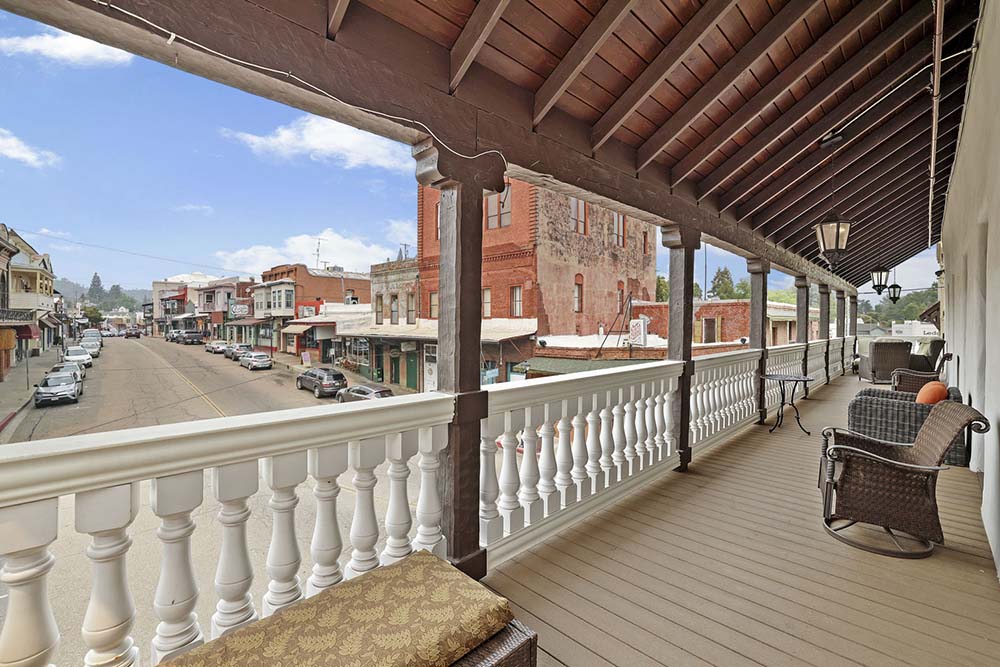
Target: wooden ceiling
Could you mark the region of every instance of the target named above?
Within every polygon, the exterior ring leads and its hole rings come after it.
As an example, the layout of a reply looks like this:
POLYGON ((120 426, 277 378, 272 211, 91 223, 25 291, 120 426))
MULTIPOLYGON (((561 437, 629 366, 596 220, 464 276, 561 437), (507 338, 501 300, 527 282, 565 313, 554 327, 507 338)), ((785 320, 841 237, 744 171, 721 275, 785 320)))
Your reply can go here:
MULTIPOLYGON (((452 57, 451 89, 458 90, 471 63, 478 63, 534 95, 533 124, 537 125, 556 108, 589 125, 594 152, 611 139, 635 148, 636 169, 664 169, 673 188, 700 202, 707 199, 772 242, 817 262, 818 258, 813 226, 832 204, 855 219, 848 257, 836 272, 856 285, 864 282, 871 261, 902 261, 928 246, 927 211, 931 105, 929 92, 934 7, 929 0, 479 0, 355 0, 450 50, 452 57), (820 140, 843 129, 841 142, 823 148, 820 140), (887 239, 896 253, 883 252, 887 239)), ((938 239, 949 166, 955 153, 969 57, 958 56, 945 62, 938 159, 944 170, 937 179, 934 241, 938 239)), ((956 1, 946 5, 944 56, 965 50, 972 44, 979 3, 956 1)))

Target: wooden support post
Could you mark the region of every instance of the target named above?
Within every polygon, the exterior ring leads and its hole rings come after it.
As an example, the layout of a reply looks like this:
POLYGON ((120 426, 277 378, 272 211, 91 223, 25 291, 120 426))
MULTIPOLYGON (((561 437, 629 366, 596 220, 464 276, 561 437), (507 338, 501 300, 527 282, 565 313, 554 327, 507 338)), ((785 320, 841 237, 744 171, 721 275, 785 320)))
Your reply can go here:
POLYGON ((413 147, 417 179, 420 183, 441 190, 441 204, 438 353, 438 390, 455 394, 455 415, 448 429, 448 446, 443 452, 439 487, 444 509, 442 524, 449 560, 469 576, 480 579, 486 574, 486 551, 480 546, 479 523, 480 420, 487 416, 487 394, 480 389, 481 288, 483 191, 501 192, 504 188, 504 163, 498 155, 491 154, 472 160, 461 158, 446 149, 440 149, 434 140, 426 139, 413 147))
POLYGON ((856 294, 849 297, 847 329, 848 335, 854 338, 853 344, 850 353, 852 360, 858 352, 857 339, 857 311, 858 307, 856 294))
POLYGON ((747 262, 747 270, 750 275, 751 289, 750 312, 750 327, 749 344, 751 349, 759 349, 760 353, 755 383, 755 398, 758 414, 758 424, 762 424, 766 421, 767 409, 765 396, 766 384, 763 376, 766 372, 767 360, 767 341, 768 329, 767 306, 768 276, 771 264, 766 260, 757 258, 749 258, 747 262))
MULTIPOLYGON (((794 282, 796 289, 796 343, 805 343, 806 347, 802 354, 801 374, 806 376, 808 371, 809 315, 809 279, 805 276, 796 276, 794 282)), ((808 383, 805 383, 805 396, 808 397, 808 383)))
POLYGON ((845 299, 846 295, 843 290, 836 290, 835 294, 836 300, 836 336, 841 339, 840 345, 841 363, 841 375, 846 375, 847 369, 847 355, 845 341, 843 340, 846 335, 845 323, 846 323, 845 299))
POLYGON ((830 286, 827 284, 818 284, 819 296, 819 331, 818 340, 825 340, 824 365, 825 382, 829 383, 830 379, 829 370, 829 364, 830 348, 829 344, 830 312, 830 286))
POLYGON ((686 471, 691 460, 690 437, 690 401, 693 370, 692 355, 693 329, 693 293, 695 252, 700 246, 700 232, 689 226, 670 224, 662 228, 662 243, 669 251, 669 277, 671 286, 669 306, 668 345, 668 359, 685 361, 685 367, 679 379, 678 389, 673 395, 670 407, 673 425, 677 430, 675 438, 679 459, 678 471, 686 471))

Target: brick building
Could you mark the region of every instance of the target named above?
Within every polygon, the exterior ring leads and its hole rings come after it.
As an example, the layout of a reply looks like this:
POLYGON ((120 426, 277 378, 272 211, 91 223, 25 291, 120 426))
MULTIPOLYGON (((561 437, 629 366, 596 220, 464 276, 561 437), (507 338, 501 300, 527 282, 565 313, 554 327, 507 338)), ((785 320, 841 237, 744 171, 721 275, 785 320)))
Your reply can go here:
MULTIPOLYGON (((694 300, 693 343, 698 344, 731 343, 750 336, 750 299, 733 299, 729 300, 694 300)), ((767 345, 771 347, 795 342, 797 337, 796 328, 796 305, 769 301, 767 310, 768 322, 768 334, 767 345)), ((635 302, 633 306, 633 317, 645 316, 650 319, 648 331, 664 338, 668 337, 668 303, 635 302)), ((819 308, 811 308, 810 313, 810 341, 819 338, 819 308)))

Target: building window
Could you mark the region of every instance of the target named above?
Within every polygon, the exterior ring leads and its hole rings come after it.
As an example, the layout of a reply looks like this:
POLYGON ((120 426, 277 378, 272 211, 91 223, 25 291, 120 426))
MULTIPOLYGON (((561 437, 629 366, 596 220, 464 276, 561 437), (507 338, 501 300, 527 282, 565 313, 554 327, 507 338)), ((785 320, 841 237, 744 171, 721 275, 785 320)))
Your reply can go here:
POLYGON ((209 293, 205 293, 204 298, 206 306, 211 305, 214 303, 214 293, 210 292, 209 293))
POLYGON ((491 288, 484 288, 482 291, 482 314, 483 318, 491 318, 491 288))
POLYGON ((441 232, 441 204, 439 201, 435 206, 436 227, 435 230, 435 239, 439 240, 441 232))
POLYGON ((576 313, 583 313, 583 278, 582 274, 576 274, 574 287, 573 310, 576 313))
POLYGON ((643 248, 643 254, 649 254, 648 237, 648 231, 644 230, 642 234, 643 248))
POLYGON ((394 294, 390 296, 390 324, 399 324, 399 304, 398 295, 394 294))
POLYGON ((294 309, 294 290, 290 289, 284 290, 285 298, 285 309, 294 309))
POLYGON ((496 229, 502 227, 509 227, 511 223, 511 203, 510 188, 508 187, 504 193, 491 195, 486 198, 485 212, 487 229, 496 229))
POLYGON ((416 301, 414 293, 407 293, 407 324, 414 324, 416 320, 416 301))
POLYGON ((522 317, 522 290, 521 286, 514 286, 510 288, 510 317, 522 317))
POLYGON ((375 297, 375 324, 383 324, 383 296, 380 294, 375 297))
POLYGON ((436 319, 438 316, 438 292, 429 292, 429 317, 436 319))
POLYGON ((715 343, 719 342, 719 335, 721 327, 721 318, 702 318, 702 343, 715 343))
POLYGON ((587 234, 588 218, 588 207, 587 202, 574 197, 569 197, 570 209, 570 214, 571 228, 576 232, 580 234, 587 234))
POLYGON ((624 283, 619 280, 617 288, 617 295, 618 313, 621 314, 624 312, 625 300, 625 294, 624 283))
POLYGON ((622 213, 612 212, 613 230, 613 236, 615 244, 620 247, 625 247, 625 217, 622 213))

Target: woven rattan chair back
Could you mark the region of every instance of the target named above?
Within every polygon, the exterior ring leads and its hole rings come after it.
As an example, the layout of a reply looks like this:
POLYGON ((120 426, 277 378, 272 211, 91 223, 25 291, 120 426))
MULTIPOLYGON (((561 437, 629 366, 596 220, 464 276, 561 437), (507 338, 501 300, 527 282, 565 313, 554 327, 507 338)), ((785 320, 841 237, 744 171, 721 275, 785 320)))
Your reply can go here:
POLYGON ((961 432, 971 424, 974 431, 984 434, 989 428, 988 420, 979 411, 972 407, 959 402, 945 400, 939 402, 933 407, 916 436, 909 458, 913 464, 928 466, 938 466, 942 464, 948 448, 961 432))

